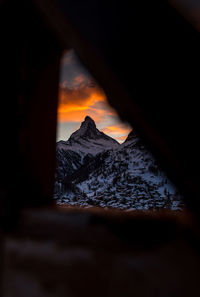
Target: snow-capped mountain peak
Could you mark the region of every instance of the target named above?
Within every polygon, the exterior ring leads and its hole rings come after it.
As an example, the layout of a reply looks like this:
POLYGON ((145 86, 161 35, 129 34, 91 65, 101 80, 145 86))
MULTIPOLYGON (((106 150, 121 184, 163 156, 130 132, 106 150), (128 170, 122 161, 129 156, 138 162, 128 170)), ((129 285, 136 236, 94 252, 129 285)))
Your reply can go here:
POLYGON ((97 129, 96 125, 94 121, 91 117, 87 116, 86 116, 79 129, 73 133, 67 141, 61 141, 57 143, 57 148, 60 149, 67 150, 71 150, 77 152, 82 155, 91 154, 91 155, 95 155, 106 150, 107 150, 116 148, 121 145, 115 140, 97 129))
POLYGON ((84 121, 81 124, 80 128, 76 131, 70 136, 69 141, 79 139, 77 138, 91 139, 95 139, 101 135, 100 131, 96 128, 96 125, 93 119, 88 116, 86 116, 84 121))

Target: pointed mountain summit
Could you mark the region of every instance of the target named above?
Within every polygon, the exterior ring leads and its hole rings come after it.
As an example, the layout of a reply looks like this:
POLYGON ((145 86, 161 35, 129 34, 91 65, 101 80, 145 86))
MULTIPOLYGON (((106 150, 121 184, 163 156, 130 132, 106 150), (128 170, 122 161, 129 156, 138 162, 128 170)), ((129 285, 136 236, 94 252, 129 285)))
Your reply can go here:
POLYGON ((96 128, 96 125, 94 121, 91 117, 87 116, 86 116, 84 121, 81 124, 80 128, 71 135, 68 141, 70 142, 75 141, 81 141, 81 139, 89 141, 90 140, 101 140, 108 141, 116 145, 118 144, 118 142, 112 138, 100 131, 96 128))
POLYGON ((80 129, 87 131, 96 131, 97 127, 96 129, 96 125, 94 121, 91 117, 87 116, 86 116, 84 120, 81 124, 81 125, 80 129))
POLYGON ((90 139, 94 139, 100 135, 100 131, 96 128, 96 125, 93 119, 88 116, 86 116, 84 121, 81 124, 80 128, 76 131, 70 136, 69 141, 76 140, 79 138, 90 139))
POLYGON ((59 149, 76 151, 82 155, 90 154, 95 155, 103 151, 116 148, 120 145, 116 140, 110 137, 97 129, 94 121, 91 117, 87 116, 86 116, 79 129, 73 133, 67 141, 61 141, 57 143, 57 148, 59 149))
POLYGON ((96 128, 96 125, 94 121, 90 116, 86 116, 84 120, 85 121, 81 123, 84 124, 88 123, 89 125, 89 123, 95 126, 96 128))

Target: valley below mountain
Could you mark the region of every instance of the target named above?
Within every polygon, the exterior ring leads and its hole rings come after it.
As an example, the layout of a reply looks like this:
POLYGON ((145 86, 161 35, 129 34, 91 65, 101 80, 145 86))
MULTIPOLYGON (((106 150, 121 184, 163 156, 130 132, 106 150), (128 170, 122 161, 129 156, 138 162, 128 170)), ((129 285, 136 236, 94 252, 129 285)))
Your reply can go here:
POLYGON ((159 167, 157 162, 145 147, 134 131, 131 131, 124 143, 120 144, 115 140, 97 129, 94 121, 87 115, 79 129, 73 133, 67 141, 59 141, 56 145, 56 163, 55 190, 54 197, 58 204, 65 205, 86 207, 95 206, 106 208, 115 208, 125 210, 153 210, 162 209, 181 210, 183 206, 181 195, 159 167))

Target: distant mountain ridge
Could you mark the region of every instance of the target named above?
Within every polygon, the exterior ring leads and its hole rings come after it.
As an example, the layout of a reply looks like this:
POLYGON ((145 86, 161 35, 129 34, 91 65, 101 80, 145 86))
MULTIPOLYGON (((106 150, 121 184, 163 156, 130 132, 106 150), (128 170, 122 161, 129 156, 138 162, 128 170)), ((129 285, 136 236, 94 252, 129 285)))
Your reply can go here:
POLYGON ((124 209, 155 209, 166 208, 178 210, 183 206, 181 197, 175 188, 160 169, 157 163, 151 154, 147 151, 145 147, 134 131, 130 132, 125 141, 121 144, 97 129, 94 121, 90 117, 86 116, 79 129, 73 133, 67 141, 62 141, 58 142, 56 151, 57 161, 55 191, 55 197, 58 203, 72 205, 87 206, 91 205, 124 209))

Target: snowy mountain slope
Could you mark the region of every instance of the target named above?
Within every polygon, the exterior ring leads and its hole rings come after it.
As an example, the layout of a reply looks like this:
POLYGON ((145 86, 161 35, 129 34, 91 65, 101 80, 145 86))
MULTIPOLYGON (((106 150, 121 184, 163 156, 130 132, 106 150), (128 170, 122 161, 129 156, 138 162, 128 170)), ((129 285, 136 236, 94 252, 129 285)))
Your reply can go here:
MULTIPOLYGON (((72 205, 81 205, 85 206, 92 205, 104 207, 112 207, 124 209, 155 209, 160 208, 181 209, 182 205, 181 198, 179 194, 174 187, 159 168, 158 165, 152 156, 145 148, 141 141, 132 130, 125 142, 120 145, 108 139, 108 146, 104 145, 104 150, 99 153, 91 154, 90 151, 86 154, 86 148, 84 145, 84 158, 79 155, 66 155, 66 161, 59 156, 59 166, 57 170, 58 173, 66 171, 57 184, 55 196, 59 203, 66 203, 72 205)), ((77 153, 77 141, 81 143, 82 140, 88 141, 96 137, 102 140, 99 133, 95 133, 93 122, 91 125, 87 125, 87 130, 84 126, 84 133, 79 130, 72 134, 70 148, 73 149, 73 144, 75 148, 73 153, 77 153)), ((61 150, 63 154, 68 151, 61 150)), ((59 148, 57 153, 60 154, 59 148)))

